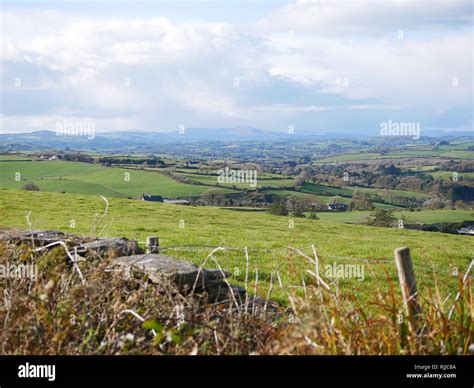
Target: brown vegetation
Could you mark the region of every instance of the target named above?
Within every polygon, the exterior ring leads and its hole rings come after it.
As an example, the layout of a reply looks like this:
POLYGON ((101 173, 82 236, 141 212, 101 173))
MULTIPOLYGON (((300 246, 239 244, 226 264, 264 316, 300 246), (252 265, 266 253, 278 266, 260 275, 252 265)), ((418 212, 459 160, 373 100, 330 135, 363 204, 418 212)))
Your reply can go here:
POLYGON ((0 266, 37 263, 38 271, 37 280, 26 277, 0 277, 2 296, 0 303, 0 349, 2 354, 258 354, 466 354, 472 341, 473 313, 472 291, 469 276, 464 283, 460 273, 459 298, 455 303, 450 317, 452 298, 447 303, 435 288, 429 299, 420 299, 423 312, 420 321, 421 332, 415 333, 401 313, 402 307, 397 287, 386 275, 391 288, 388 293, 374 293, 372 302, 364 305, 348 290, 339 289, 333 284, 329 290, 308 283, 305 298, 293 292, 288 296, 291 309, 257 310, 238 308, 232 303, 209 304, 205 295, 183 295, 172 285, 165 282, 160 285, 152 284, 142 274, 108 270, 108 259, 80 261, 81 272, 86 280, 84 286, 60 247, 44 253, 33 252, 29 246, 1 243, 0 248, 0 266))

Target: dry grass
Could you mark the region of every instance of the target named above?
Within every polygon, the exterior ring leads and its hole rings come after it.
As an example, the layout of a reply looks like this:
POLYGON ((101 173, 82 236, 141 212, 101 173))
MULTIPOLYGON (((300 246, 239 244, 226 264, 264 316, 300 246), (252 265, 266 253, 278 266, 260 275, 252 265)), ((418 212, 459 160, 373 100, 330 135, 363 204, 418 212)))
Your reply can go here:
POLYGON ((36 263, 39 270, 39 278, 0 278, 1 299, 0 304, 0 354, 281 354, 466 354, 472 341, 473 323, 473 303, 470 277, 464 283, 460 274, 458 299, 442 297, 436 289, 432 290, 430 298, 419 300, 424 312, 419 321, 420 333, 415 333, 401 313, 402 306, 397 284, 392 284, 387 274, 387 280, 391 285, 389 293, 375 293, 371 302, 363 306, 348 290, 340 290, 333 283, 330 290, 319 288, 316 281, 308 285, 305 298, 298 297, 295 291, 289 294, 290 310, 269 310, 237 309, 233 303, 209 304, 205 295, 183 295, 169 282, 156 286, 139 274, 107 270, 110 260, 89 260, 80 262, 81 271, 87 283, 83 285, 71 262, 66 260, 63 248, 58 247, 46 252, 34 252, 27 246, 2 243, 0 247, 0 266, 36 263), (451 319, 449 313, 453 305, 454 309, 451 319))
POLYGON ((15 279, 0 279, 3 295, 0 307, 0 323, 3 327, 0 342, 1 354, 222 354, 251 353, 263 348, 275 331, 268 317, 239 313, 227 304, 213 305, 208 303, 204 295, 184 296, 168 281, 157 287, 139 274, 129 277, 127 273, 107 270, 109 260, 82 262, 80 267, 87 284, 82 284, 71 264, 65 260, 64 250, 57 248, 43 255, 32 253, 28 246, 18 247, 0 244, 0 264, 13 263, 26 263, 35 260, 39 268, 39 278, 35 281, 27 278, 15 279))
POLYGON ((295 305, 300 306, 294 324, 277 334, 279 339, 271 349, 271 353, 284 354, 369 355, 428 355, 467 354, 473 335, 473 315, 472 290, 470 286, 459 282, 461 297, 454 305, 454 313, 451 319, 448 318, 452 299, 442 300, 436 291, 430 300, 424 299, 420 302, 423 310, 418 322, 418 330, 413 330, 403 312, 401 299, 393 288, 397 285, 391 283, 390 293, 375 293, 372 302, 365 306, 360 305, 350 292, 339 291, 334 293, 316 291, 312 298, 296 300, 295 305))

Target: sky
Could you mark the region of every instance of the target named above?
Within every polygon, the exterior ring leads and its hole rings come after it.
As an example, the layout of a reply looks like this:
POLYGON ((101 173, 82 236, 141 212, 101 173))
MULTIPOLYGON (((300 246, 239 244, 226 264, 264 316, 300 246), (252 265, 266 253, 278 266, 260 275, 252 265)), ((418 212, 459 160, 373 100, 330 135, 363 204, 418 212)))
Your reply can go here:
POLYGON ((302 0, 294 2, 265 0, 233 0, 193 1, 189 0, 127 1, 16 1, 1 2, 1 133, 54 130, 58 122, 93 122, 98 132, 129 130, 168 131, 194 127, 218 128, 248 126, 277 131, 301 131, 362 134, 377 133, 381 123, 389 121, 419 123, 421 130, 473 131, 473 1, 363 0, 302 0))

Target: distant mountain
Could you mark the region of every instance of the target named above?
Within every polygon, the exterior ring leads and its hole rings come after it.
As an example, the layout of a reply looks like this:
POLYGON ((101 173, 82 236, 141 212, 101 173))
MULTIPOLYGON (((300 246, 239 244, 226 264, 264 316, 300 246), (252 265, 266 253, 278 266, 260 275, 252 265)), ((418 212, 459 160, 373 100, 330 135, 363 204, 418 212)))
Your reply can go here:
POLYGON ((63 148, 67 147, 79 149, 118 149, 125 148, 129 149, 147 147, 169 143, 190 142, 197 142, 201 141, 210 142, 259 141, 268 141, 293 138, 297 135, 280 132, 270 131, 249 127, 237 127, 233 128, 191 128, 181 131, 163 132, 141 131, 125 131, 97 133, 93 136, 59 136, 53 131, 39 131, 28 133, 6 134, 0 134, 0 145, 4 147, 10 145, 16 149, 51 148, 63 148))
POLYGON ((177 140, 208 141, 219 141, 223 142, 234 141, 261 141, 281 139, 289 138, 293 135, 288 133, 265 130, 252 127, 248 127, 240 126, 242 127, 224 128, 193 128, 185 129, 183 134, 178 132, 177 140))
POLYGON ((474 137, 474 130, 472 131, 455 131, 435 130, 425 130, 427 131, 423 131, 423 136, 428 137, 432 137, 439 138, 444 137, 448 138, 453 137, 474 137))
MULTIPOLYGON (((182 131, 162 132, 142 131, 136 130, 98 133, 93 136, 59 136, 53 131, 42 130, 28 133, 0 134, 0 150, 13 150, 47 148, 63 148, 99 150, 124 150, 149 149, 155 146, 169 143, 192 142, 226 142, 253 141, 257 142, 280 141, 302 139, 314 140, 343 139, 369 139, 370 135, 365 135, 349 133, 328 133, 301 131, 296 131, 292 133, 266 130, 252 127, 242 126, 229 128, 187 128, 182 131)), ((455 132, 431 131, 424 136, 435 137, 474 136, 469 132, 455 132)))

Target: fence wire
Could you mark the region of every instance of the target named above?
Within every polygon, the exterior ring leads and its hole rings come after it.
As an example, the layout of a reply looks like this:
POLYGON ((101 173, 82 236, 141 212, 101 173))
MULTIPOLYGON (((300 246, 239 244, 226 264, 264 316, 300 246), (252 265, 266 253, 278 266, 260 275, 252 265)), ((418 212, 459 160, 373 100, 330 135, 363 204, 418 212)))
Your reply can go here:
MULTIPOLYGON (((160 251, 174 250, 186 252, 202 252, 214 249, 220 246, 206 245, 190 244, 188 245, 180 245, 164 247, 160 247, 160 251)), ((352 257, 342 257, 329 254, 321 254, 322 257, 329 258, 337 260, 356 261, 378 264, 387 263, 392 263, 394 260, 384 259, 372 259, 352 257)), ((257 252, 277 254, 286 254, 289 252, 289 248, 272 249, 264 248, 247 248, 247 252, 257 252)), ((245 254, 245 248, 237 247, 227 247, 223 247, 227 251, 241 252, 245 254)))

